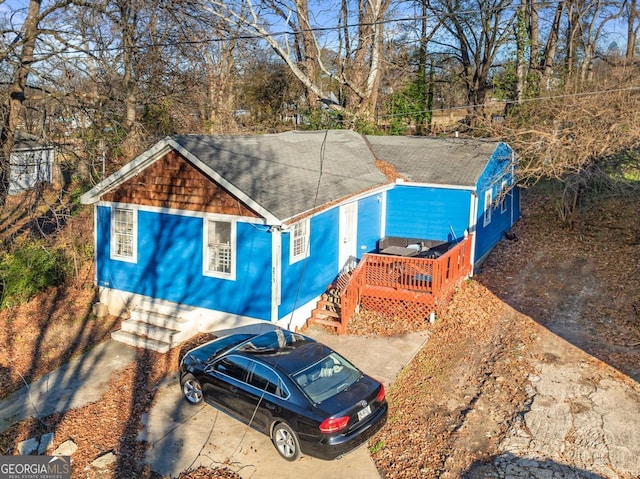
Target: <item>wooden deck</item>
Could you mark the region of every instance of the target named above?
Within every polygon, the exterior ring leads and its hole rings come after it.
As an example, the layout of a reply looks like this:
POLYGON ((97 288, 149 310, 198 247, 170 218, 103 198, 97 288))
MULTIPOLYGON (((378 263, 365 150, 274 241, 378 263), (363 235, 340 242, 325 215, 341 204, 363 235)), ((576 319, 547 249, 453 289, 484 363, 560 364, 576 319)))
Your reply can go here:
POLYGON ((340 294, 341 315, 338 333, 345 333, 347 323, 360 306, 393 317, 397 317, 407 321, 423 321, 429 318, 430 314, 446 306, 451 298, 457 283, 471 273, 471 254, 472 236, 467 236, 463 240, 437 259, 393 256, 376 254, 365 254, 353 272, 349 281, 340 294))

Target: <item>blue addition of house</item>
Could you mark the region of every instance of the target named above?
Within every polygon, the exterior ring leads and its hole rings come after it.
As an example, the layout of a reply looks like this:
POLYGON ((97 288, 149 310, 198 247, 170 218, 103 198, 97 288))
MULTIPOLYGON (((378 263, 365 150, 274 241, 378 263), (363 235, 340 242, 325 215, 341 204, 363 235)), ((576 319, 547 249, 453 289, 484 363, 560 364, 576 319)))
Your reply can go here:
MULTIPOLYGON (((111 314, 128 317, 114 338, 162 351, 200 331, 268 322, 293 330, 305 326, 330 286, 349 282, 353 273, 368 267, 367 276, 392 276, 401 283, 377 286, 377 291, 412 289, 430 294, 458 273, 469 274, 520 216, 519 191, 515 183, 516 157, 505 143, 460 138, 396 137, 362 136, 346 129, 247 136, 211 136, 187 135, 167 137, 81 196, 82 203, 95 205, 95 274, 101 302, 111 314), (446 259, 445 269, 436 269, 439 259, 446 259)), ((344 333, 344 320, 337 329, 344 333)))

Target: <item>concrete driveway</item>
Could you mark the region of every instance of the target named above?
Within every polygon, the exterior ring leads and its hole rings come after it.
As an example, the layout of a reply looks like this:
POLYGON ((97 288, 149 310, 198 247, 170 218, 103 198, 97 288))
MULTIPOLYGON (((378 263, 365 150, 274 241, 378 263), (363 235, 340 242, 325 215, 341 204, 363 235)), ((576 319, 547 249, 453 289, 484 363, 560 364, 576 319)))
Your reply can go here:
MULTIPOLYGON (((224 465, 237 472, 242 478, 302 478, 307 477, 317 479, 344 477, 376 478, 380 477, 365 445, 336 461, 325 461, 308 457, 289 463, 280 458, 268 437, 231 418, 208 405, 190 406, 182 398, 177 374, 165 379, 158 392, 154 405, 144 419, 144 427, 138 438, 151 444, 145 456, 145 462, 156 472, 169 477, 176 477, 180 472, 203 465, 212 467, 224 465)), ((411 360, 427 339, 427 333, 415 333, 401 337, 344 337, 332 335, 321 329, 311 328, 304 333, 329 346, 343 355, 368 374, 380 380, 388 387, 394 380, 405 364, 411 360)), ((217 335, 227 334, 232 331, 212 331, 217 335)), ((244 331, 252 328, 240 328, 244 331)))

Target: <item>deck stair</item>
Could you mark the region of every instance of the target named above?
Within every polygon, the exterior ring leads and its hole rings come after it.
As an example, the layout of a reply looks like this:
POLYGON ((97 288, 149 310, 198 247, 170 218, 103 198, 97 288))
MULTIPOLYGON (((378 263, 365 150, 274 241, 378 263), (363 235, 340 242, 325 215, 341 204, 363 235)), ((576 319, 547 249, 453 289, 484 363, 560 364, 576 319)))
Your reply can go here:
POLYGON ((130 318, 122 322, 120 330, 112 333, 112 339, 136 347, 152 350, 163 353, 197 333, 198 321, 193 309, 185 306, 173 303, 148 301, 141 301, 130 313, 130 318))
POLYGON ((329 327, 336 328, 337 334, 344 334, 346 331, 346 326, 342 321, 340 302, 340 294, 346 287, 351 276, 350 272, 339 276, 328 288, 317 303, 316 308, 312 310, 310 319, 308 320, 308 324, 318 324, 329 327))

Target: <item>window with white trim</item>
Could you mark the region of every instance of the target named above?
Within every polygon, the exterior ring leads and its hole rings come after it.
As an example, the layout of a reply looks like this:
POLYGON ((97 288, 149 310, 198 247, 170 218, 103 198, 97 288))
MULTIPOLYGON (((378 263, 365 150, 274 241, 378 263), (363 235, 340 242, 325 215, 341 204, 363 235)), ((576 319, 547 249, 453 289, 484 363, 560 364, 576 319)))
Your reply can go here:
POLYGON ((116 259, 133 262, 137 261, 137 213, 134 209, 119 207, 112 208, 111 223, 111 258, 116 259))
POLYGON ((293 263, 305 258, 309 255, 309 241, 310 223, 309 219, 305 219, 298 222, 293 225, 291 236, 290 255, 290 262, 293 263))
POLYGON ((504 181, 503 181, 501 185, 500 200, 500 205, 501 213, 506 213, 507 209, 508 184, 506 180, 504 181))
POLYGON ((483 226, 487 226, 491 223, 492 209, 492 189, 485 191, 484 202, 484 209, 483 222, 483 226))
POLYGON ((205 230, 205 255, 204 266, 205 274, 224 277, 232 277, 235 269, 235 223, 231 221, 226 221, 207 219, 205 230))

